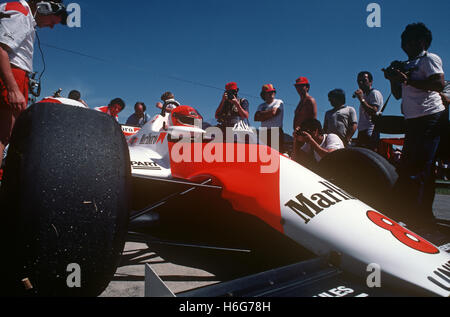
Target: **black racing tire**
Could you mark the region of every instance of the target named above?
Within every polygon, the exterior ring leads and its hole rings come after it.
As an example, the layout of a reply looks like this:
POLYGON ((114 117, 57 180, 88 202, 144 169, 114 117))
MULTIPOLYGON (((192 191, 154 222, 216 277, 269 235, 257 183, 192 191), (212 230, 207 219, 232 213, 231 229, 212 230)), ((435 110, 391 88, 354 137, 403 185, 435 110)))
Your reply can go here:
POLYGON ((7 284, 4 278, 0 287, 2 295, 11 296, 99 296, 113 277, 124 246, 128 223, 130 206, 131 174, 128 148, 120 127, 111 116, 92 110, 58 104, 45 103, 32 105, 17 120, 10 144, 1 191, 2 221, 2 250, 6 255, 1 262, 3 276, 7 275, 7 284), (24 290, 23 279, 28 279, 33 287, 29 292, 24 290), (81 280, 81 287, 71 284, 81 280), (69 267, 75 263, 79 268, 69 267))
POLYGON ((391 208, 390 199, 392 194, 392 190, 397 181, 398 177, 395 167, 391 164, 383 157, 377 153, 365 148, 348 148, 336 151, 327 155, 319 162, 317 172, 321 176, 342 188, 352 195, 370 206, 379 210, 388 215, 391 208))

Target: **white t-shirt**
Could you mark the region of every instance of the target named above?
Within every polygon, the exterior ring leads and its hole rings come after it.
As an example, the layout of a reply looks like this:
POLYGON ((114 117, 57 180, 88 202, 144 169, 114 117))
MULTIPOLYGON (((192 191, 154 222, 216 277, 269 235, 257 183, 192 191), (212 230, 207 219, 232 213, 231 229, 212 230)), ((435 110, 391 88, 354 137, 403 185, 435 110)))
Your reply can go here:
MULTIPOLYGON (((320 148, 321 147, 328 150, 336 150, 345 148, 345 147, 341 139, 335 134, 324 134, 323 137, 324 137, 323 141, 320 145, 320 148)), ((301 149, 303 151, 307 153, 309 153, 312 151, 312 147, 309 143, 305 143, 301 149)), ((317 162, 318 162, 322 159, 321 158, 315 150, 314 152, 314 157, 317 162)))
POLYGON ((282 100, 276 99, 270 104, 264 103, 258 106, 257 112, 261 111, 265 111, 269 110, 278 109, 280 110, 278 114, 268 120, 264 121, 261 122, 261 127, 269 128, 273 127, 277 127, 281 128, 283 127, 284 109, 284 105, 282 100))
POLYGON ((32 15, 31 10, 27 2, 23 0, 19 2, 4 3, 0 5, 0 14, 3 16, 0 20, 0 42, 11 48, 8 53, 11 64, 19 68, 28 72, 32 72, 34 44, 35 36, 35 29, 36 23, 32 15))
MULTIPOLYGON (((370 130, 371 132, 374 128, 374 124, 371 120, 371 118, 367 113, 364 107, 360 105, 359 111, 359 115, 358 130, 361 131, 370 130)), ((379 112, 382 108, 384 102, 383 97, 380 91, 373 89, 368 95, 364 95, 364 98, 369 105, 372 105, 377 106, 377 112, 379 112)))
MULTIPOLYGON (((412 119, 438 113, 445 110, 441 97, 438 92, 421 90, 411 86, 403 84, 402 87, 402 112, 406 119, 412 119)), ((411 80, 424 80, 435 74, 444 74, 442 59, 434 53, 423 52, 418 58, 407 62, 407 69, 417 68, 411 72, 411 80)))

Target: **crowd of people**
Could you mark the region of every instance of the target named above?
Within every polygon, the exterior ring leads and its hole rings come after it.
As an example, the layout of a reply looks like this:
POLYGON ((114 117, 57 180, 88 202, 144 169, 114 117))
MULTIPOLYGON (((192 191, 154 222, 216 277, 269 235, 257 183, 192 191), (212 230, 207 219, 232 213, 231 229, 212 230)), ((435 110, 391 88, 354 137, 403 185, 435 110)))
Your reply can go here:
MULTIPOLYGON (((447 162, 449 157, 449 145, 448 114, 449 92, 444 90, 445 84, 442 60, 438 55, 428 52, 432 39, 431 31, 422 23, 415 23, 407 26, 401 37, 402 48, 408 57, 407 62, 394 62, 385 71, 385 78, 390 81, 392 94, 397 99, 402 99, 402 112, 406 120, 405 141, 399 170, 401 190, 407 189, 411 204, 411 214, 420 215, 427 221, 433 219, 432 208, 434 193, 434 169, 437 152, 447 162)), ((359 102, 359 121, 355 108, 346 105, 346 97, 343 90, 335 89, 329 92, 328 96, 332 109, 326 112, 323 125, 318 121, 316 100, 309 94, 311 86, 307 77, 299 77, 294 84, 301 100, 295 110, 292 158, 300 159, 306 155, 318 161, 329 152, 348 146, 358 129, 356 145, 375 150, 379 139, 379 132, 374 120, 383 108, 383 95, 373 87, 373 76, 369 71, 363 71, 357 75, 358 90, 353 95, 359 102)), ((15 121, 28 104, 29 80, 33 62, 33 44, 35 37, 35 26, 43 28, 66 23, 67 11, 61 0, 46 1, 30 0, 0 4, 0 92, 0 154, 9 143, 15 121)), ((237 82, 226 83, 225 91, 215 113, 219 126, 242 130, 248 129, 250 112, 248 99, 240 98, 237 82)), ((284 105, 282 100, 276 98, 276 88, 271 84, 265 84, 261 91, 262 103, 258 106, 253 119, 261 123, 261 127, 279 129, 279 150, 283 153, 283 127, 284 105)), ((144 101, 135 103, 135 113, 128 118, 127 124, 141 126, 149 121, 144 101)), ((125 102, 120 98, 114 98, 107 106, 95 108, 118 119, 118 115, 125 107, 125 102)), ((162 95, 156 106, 163 111, 168 111, 180 105, 170 91, 162 95)), ((78 91, 72 91, 68 97, 86 104, 78 91)))
MULTIPOLYGON (((448 167, 448 140, 449 136, 448 121, 449 92, 444 90, 446 86, 442 62, 438 55, 428 52, 432 38, 431 32, 423 23, 416 23, 407 26, 401 37, 402 47, 408 58, 408 62, 394 62, 387 69, 383 69, 386 78, 391 84, 392 95, 397 99, 402 99, 402 110, 406 124, 405 139, 398 168, 399 179, 395 194, 415 197, 408 206, 411 217, 416 217, 424 223, 435 222, 432 210, 434 195, 434 179, 437 173, 447 177, 442 168, 448 167)), ((332 152, 349 146, 358 130, 355 145, 376 151, 380 140, 380 131, 375 121, 381 114, 384 104, 384 98, 380 91, 374 88, 373 75, 368 71, 362 71, 355 77, 358 87, 353 96, 359 103, 359 120, 355 108, 348 106, 345 92, 341 89, 335 89, 329 92, 328 97, 332 109, 326 112, 322 125, 317 116, 318 112, 316 100, 310 95, 311 84, 307 77, 299 77, 295 82, 294 86, 300 98, 293 121, 293 146, 291 158, 304 164, 313 164, 318 162, 326 155, 332 152)), ((261 128, 268 128, 267 144, 284 153, 284 140, 283 121, 285 108, 283 100, 276 98, 276 88, 271 84, 264 84, 261 90, 260 95, 263 102, 258 106, 254 115, 254 122, 260 122, 261 128), (271 132, 278 130, 278 144, 272 144, 271 132)), ((249 129, 250 106, 248 99, 239 97, 239 89, 236 81, 225 84, 225 90, 215 113, 215 117, 219 127, 232 129, 238 131, 249 129)), ((148 121, 145 104, 139 101, 135 106, 135 113, 127 120, 127 124, 141 126, 148 121)), ((163 103, 157 102, 157 107, 169 111, 179 105, 172 93, 168 92, 160 96, 163 103)), ((117 117, 118 112, 123 110, 124 104, 121 99, 114 99, 108 106, 96 109, 117 117)))

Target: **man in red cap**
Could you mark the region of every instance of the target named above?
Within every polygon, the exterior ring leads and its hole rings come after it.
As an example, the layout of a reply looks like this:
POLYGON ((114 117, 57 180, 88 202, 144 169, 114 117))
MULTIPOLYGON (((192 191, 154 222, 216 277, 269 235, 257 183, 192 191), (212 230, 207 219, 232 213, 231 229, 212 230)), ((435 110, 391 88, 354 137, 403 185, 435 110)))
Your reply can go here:
POLYGON ((313 97, 309 95, 310 87, 310 83, 306 77, 299 77, 296 81, 295 85, 294 85, 300 97, 300 101, 295 111, 294 126, 294 131, 301 126, 301 123, 307 119, 317 119, 317 105, 316 101, 313 97))
POLYGON ((268 84, 263 86, 260 96, 265 102, 260 105, 259 106, 255 115, 254 120, 261 123, 261 128, 265 128, 268 129, 267 140, 267 145, 274 147, 282 153, 283 153, 284 135, 283 130, 283 126, 284 108, 283 101, 279 99, 275 99, 276 90, 272 84, 268 84), (278 147, 271 143, 271 133, 274 129, 279 129, 279 134, 278 147))
POLYGON ((225 92, 222 97, 220 104, 217 109, 215 116, 222 128, 230 127, 235 129, 233 130, 249 130, 248 116, 249 118, 249 102, 244 98, 239 98, 238 96, 239 88, 235 82, 229 82, 225 88, 225 92))
MULTIPOLYGON (((301 124, 306 120, 311 119, 317 119, 317 105, 316 101, 313 97, 309 95, 310 87, 309 80, 305 77, 299 77, 294 85, 300 97, 300 101, 295 111, 295 115, 293 125, 294 131, 295 131, 301 128, 301 124)), ((295 155, 300 149, 303 144, 299 144, 296 142, 294 142, 293 155, 295 155)), ((296 139, 295 133, 293 138, 296 139)))

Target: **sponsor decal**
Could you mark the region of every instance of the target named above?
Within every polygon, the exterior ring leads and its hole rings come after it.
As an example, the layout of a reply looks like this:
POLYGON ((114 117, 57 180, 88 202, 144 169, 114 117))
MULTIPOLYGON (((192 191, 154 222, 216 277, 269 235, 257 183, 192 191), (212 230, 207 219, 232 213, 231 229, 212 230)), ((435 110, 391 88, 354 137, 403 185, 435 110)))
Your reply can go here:
POLYGON ((152 145, 160 143, 163 144, 164 141, 167 135, 167 133, 161 133, 159 134, 146 134, 142 135, 141 140, 140 138, 139 144, 150 144, 152 145))
POLYGON ((326 181, 318 182, 323 185, 326 189, 318 193, 315 193, 308 198, 302 193, 296 196, 296 199, 292 199, 284 205, 292 210, 305 221, 305 224, 308 224, 311 220, 325 209, 329 208, 341 202, 349 200, 354 200, 356 199, 341 189, 330 183, 326 181))
POLYGON ((122 132, 123 132, 125 136, 131 136, 137 133, 141 128, 135 127, 125 126, 120 127, 122 128, 122 132))
POLYGON ((131 164, 133 169, 148 170, 161 170, 161 167, 156 164, 157 163, 151 162, 146 162, 136 161, 132 161, 131 164))
POLYGON ((448 261, 448 262, 434 271, 432 276, 428 276, 428 280, 430 281, 439 287, 447 291, 450 291, 450 261, 448 261))
MULTIPOLYGON (((338 287, 331 289, 314 296, 312 297, 344 297, 355 293, 355 290, 352 289, 345 286, 338 286, 338 287)), ((359 294, 353 296, 355 297, 368 297, 368 294, 364 293, 359 294)))
POLYGON ((137 143, 138 139, 138 137, 134 137, 130 138, 130 139, 128 143, 130 144, 128 145, 135 145, 137 143))
POLYGON ((432 254, 436 254, 440 253, 439 249, 421 237, 412 232, 390 219, 376 211, 368 211, 367 216, 371 221, 379 227, 392 233, 395 238, 407 246, 418 251, 425 253, 432 254))

